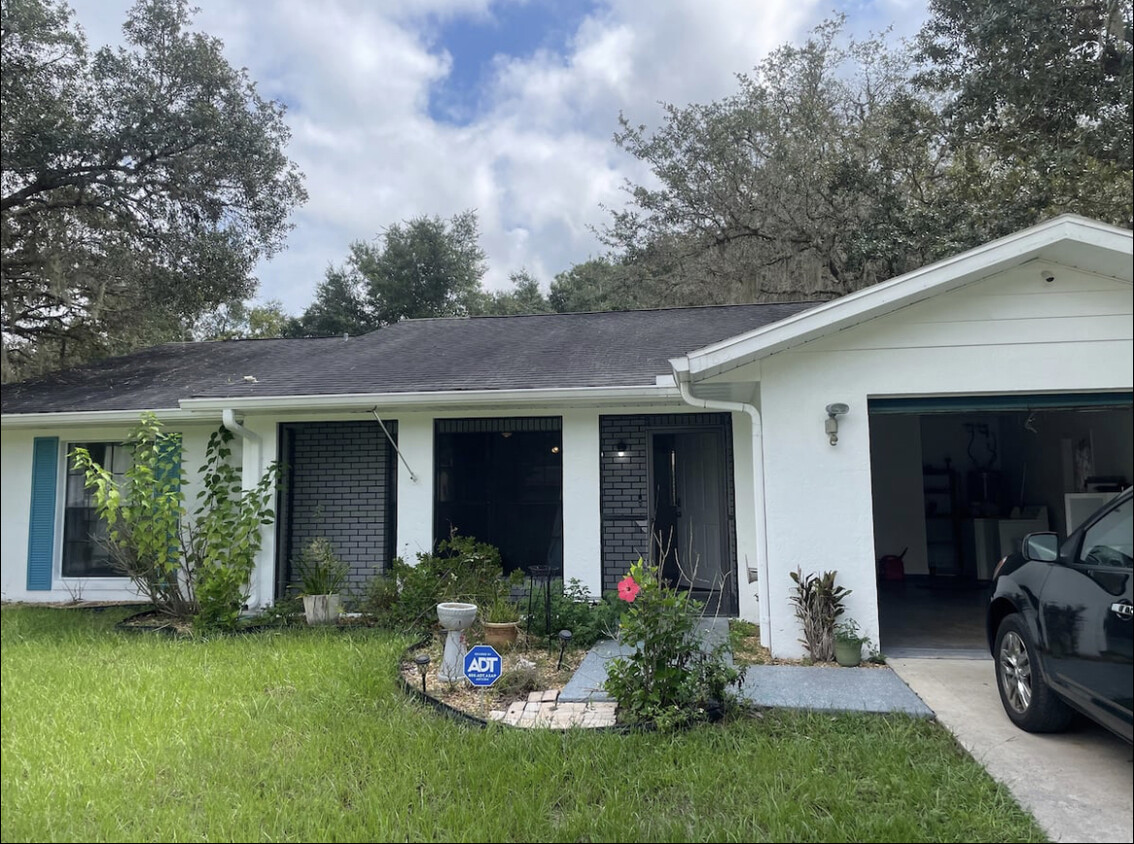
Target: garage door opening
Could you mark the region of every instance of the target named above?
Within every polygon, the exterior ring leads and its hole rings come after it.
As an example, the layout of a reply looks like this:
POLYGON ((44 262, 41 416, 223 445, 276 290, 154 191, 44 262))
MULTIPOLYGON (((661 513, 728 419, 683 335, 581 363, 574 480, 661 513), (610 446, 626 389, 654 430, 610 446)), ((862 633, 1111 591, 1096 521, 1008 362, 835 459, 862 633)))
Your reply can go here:
POLYGON ((900 579, 898 566, 879 566, 880 647, 889 655, 929 650, 967 655, 987 654, 983 617, 994 568, 1001 557, 1017 549, 1024 534, 1051 529, 1063 536, 1134 480, 1134 405, 1130 394, 1067 394, 1059 395, 871 400, 870 410, 875 557, 902 556, 900 579))

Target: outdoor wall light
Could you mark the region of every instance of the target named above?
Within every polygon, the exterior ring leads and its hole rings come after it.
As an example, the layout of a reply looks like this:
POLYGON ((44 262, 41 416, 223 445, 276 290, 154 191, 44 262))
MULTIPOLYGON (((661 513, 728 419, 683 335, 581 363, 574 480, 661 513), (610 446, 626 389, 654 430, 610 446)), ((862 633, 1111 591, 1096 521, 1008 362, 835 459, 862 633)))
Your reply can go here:
POLYGON ((556 445, 551 447, 551 453, 553 454, 559 454, 560 452, 560 446, 556 445))
POLYGON ((426 675, 431 659, 428 654, 419 654, 413 659, 417 666, 421 676, 422 686, 422 693, 426 695, 426 675))
POLYGON ((828 417, 825 423, 825 432, 828 436, 830 446, 835 446, 838 441, 838 416, 849 413, 849 406, 844 403, 833 403, 826 406, 826 412, 828 417))
POLYGON ((623 440, 619 440, 615 447, 616 456, 621 458, 627 456, 627 443, 623 440))

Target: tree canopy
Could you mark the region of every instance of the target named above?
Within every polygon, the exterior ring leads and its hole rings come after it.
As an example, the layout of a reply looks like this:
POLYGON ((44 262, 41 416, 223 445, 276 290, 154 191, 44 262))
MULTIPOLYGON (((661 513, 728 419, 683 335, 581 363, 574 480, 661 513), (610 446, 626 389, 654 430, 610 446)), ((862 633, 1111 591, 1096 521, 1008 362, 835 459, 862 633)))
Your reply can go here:
POLYGON ((623 117, 615 142, 652 170, 651 184, 627 184, 629 206, 613 214, 603 236, 628 264, 636 296, 657 305, 836 297, 1068 210, 1130 228, 1132 220, 1131 124, 1131 3, 1114 0, 933 0, 917 51, 876 38, 859 41, 844 35, 842 19, 825 22, 800 46, 787 45, 773 52, 751 75, 739 75, 737 93, 710 104, 666 106, 663 124, 650 130, 623 117))
POLYGON ((421 216, 387 227, 376 242, 358 241, 350 245, 350 254, 344 266, 329 268, 312 305, 289 328, 291 336, 314 336, 343 333, 360 333, 409 318, 464 316, 475 310, 483 295, 480 284, 486 270, 485 255, 479 244, 479 225, 475 211, 464 211, 445 221, 437 216, 421 216))
POLYGON ((4 380, 183 335, 198 317, 223 303, 248 298, 257 286, 251 271, 257 261, 282 249, 290 212, 305 199, 301 176, 284 151, 289 135, 281 104, 261 98, 245 71, 233 68, 224 58, 220 41, 192 30, 187 0, 138 0, 123 25, 126 47, 90 52, 66 5, 52 0, 6 0, 0 8, 0 91, 2 302, 4 380))

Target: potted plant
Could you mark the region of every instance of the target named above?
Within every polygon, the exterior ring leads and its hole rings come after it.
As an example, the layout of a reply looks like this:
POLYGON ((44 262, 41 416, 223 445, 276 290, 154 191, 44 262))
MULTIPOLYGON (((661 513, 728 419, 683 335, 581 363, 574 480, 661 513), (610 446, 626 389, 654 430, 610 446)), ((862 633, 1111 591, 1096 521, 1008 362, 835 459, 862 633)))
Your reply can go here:
POLYGON ((341 593, 349 570, 347 564, 337 557, 330 541, 321 536, 310 541, 304 548, 297 560, 297 569, 300 579, 306 619, 309 625, 331 625, 337 623, 341 610, 341 593))
POLYGON ((514 603, 505 597, 499 597, 487 608, 482 622, 486 643, 498 648, 509 648, 514 645, 518 637, 518 631, 520 620, 520 612, 514 603))
POLYGON ((868 641, 867 637, 862 636, 859 626, 853 619, 837 622, 834 629, 835 645, 835 657, 838 664, 845 667, 857 667, 861 662, 863 644, 868 641))

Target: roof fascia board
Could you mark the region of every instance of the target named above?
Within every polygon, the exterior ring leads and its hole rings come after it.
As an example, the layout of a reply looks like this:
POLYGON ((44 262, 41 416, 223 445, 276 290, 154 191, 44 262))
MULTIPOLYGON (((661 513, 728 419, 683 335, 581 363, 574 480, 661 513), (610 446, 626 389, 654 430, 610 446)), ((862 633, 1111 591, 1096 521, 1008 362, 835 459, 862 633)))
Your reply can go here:
POLYGON ((866 321, 1043 256, 1042 251, 1062 242, 1078 242, 1127 256, 1134 254, 1134 235, 1129 231, 1072 215, 1065 215, 1055 219, 837 299, 768 326, 695 350, 685 357, 692 381, 698 381, 831 333, 866 321))
MULTIPOLYGON (((0 426, 6 429, 79 426, 116 425, 136 423, 145 409, 131 409, 129 410, 43 412, 11 414, 7 413, 0 415, 0 426)), ((151 410, 163 423, 198 422, 220 420, 220 413, 206 415, 186 411, 179 408, 160 408, 151 410)))
POLYGON ((299 410, 315 409, 332 410, 356 410, 374 407, 410 409, 461 406, 542 405, 617 404, 637 401, 680 400, 679 392, 674 385, 645 385, 641 386, 511 390, 486 390, 358 394, 273 396, 255 397, 216 397, 185 399, 179 403, 185 411, 219 411, 229 408, 248 411, 299 410))

